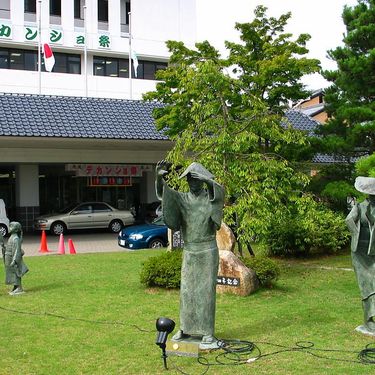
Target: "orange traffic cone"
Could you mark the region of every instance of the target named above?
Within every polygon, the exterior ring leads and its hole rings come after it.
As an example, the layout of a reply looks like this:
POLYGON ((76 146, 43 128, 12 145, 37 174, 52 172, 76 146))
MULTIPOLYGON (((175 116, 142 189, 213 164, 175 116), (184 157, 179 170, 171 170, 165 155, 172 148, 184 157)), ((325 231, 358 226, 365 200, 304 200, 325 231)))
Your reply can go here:
POLYGON ((44 252, 49 252, 47 242, 45 230, 42 230, 40 246, 39 252, 46 253, 44 252))
POLYGON ((76 254, 76 252, 72 239, 69 239, 68 241, 69 253, 72 254, 76 254))
POLYGON ((60 235, 58 251, 58 254, 63 255, 65 254, 65 247, 63 234, 61 233, 60 235))

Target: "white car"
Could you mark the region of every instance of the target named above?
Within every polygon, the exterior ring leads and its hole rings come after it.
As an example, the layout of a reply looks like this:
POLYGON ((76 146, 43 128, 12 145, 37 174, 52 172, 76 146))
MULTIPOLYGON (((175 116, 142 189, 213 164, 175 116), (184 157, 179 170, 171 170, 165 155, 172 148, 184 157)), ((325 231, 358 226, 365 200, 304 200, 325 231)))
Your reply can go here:
POLYGON ((10 222, 7 216, 6 210, 5 208, 5 204, 3 199, 0 199, 0 233, 3 237, 7 235, 9 231, 9 224, 10 222))
POLYGON ((78 204, 70 206, 63 210, 59 213, 55 214, 40 216, 34 220, 34 230, 50 230, 52 234, 59 235, 71 229, 84 229, 107 228, 114 233, 118 233, 125 226, 133 224, 135 220, 133 214, 127 210, 119 210, 104 202, 87 202, 76 205, 78 204))

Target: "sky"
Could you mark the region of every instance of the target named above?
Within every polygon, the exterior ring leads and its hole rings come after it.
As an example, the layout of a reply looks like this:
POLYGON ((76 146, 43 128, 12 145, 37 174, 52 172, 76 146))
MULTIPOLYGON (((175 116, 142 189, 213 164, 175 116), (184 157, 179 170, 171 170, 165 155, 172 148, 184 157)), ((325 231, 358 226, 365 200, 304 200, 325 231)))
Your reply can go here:
MULTIPOLYGON (((224 40, 239 41, 239 34, 234 28, 235 23, 251 22, 254 18, 254 8, 258 5, 265 5, 268 9, 267 15, 277 17, 290 11, 292 15, 285 30, 296 36, 302 33, 310 34, 311 38, 307 45, 309 52, 308 57, 320 59, 323 69, 331 70, 336 69, 336 63, 327 58, 327 51, 341 45, 345 29, 342 19, 342 12, 345 5, 352 6, 357 4, 358 0, 239 0, 197 0, 197 14, 198 19, 197 32, 199 41, 207 40, 224 53, 224 40)), ((318 74, 303 77, 302 81, 310 90, 316 90, 327 87, 330 83, 318 74)))

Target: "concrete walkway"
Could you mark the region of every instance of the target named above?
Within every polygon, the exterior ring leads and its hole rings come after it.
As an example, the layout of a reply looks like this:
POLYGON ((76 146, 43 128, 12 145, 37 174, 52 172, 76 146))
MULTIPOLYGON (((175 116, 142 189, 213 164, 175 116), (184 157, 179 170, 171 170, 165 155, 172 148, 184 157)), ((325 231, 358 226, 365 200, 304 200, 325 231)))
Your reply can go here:
MULTIPOLYGON (((65 252, 69 254, 68 240, 72 239, 75 249, 77 254, 82 253, 109 252, 129 251, 117 245, 117 234, 106 232, 108 231, 82 232, 76 231, 74 232, 70 232, 64 235, 65 252)), ((35 232, 37 233, 26 234, 24 235, 22 248, 25 252, 25 257, 30 256, 38 256, 42 255, 55 254, 58 252, 59 242, 59 237, 46 232, 47 245, 50 252, 44 253, 39 252, 41 243, 41 233, 35 232)))

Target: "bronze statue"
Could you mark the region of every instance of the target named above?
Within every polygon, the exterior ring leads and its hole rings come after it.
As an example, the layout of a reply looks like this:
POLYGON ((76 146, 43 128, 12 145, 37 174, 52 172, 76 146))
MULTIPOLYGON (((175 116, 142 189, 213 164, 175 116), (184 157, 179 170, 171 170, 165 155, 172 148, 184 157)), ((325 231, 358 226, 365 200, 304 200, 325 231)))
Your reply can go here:
POLYGON ((190 189, 188 193, 178 192, 169 187, 163 178, 168 172, 165 162, 161 160, 156 167, 156 192, 158 199, 162 200, 163 214, 166 225, 173 230, 181 230, 184 243, 182 268, 181 273, 180 300, 180 330, 173 336, 173 340, 182 340, 191 336, 199 338, 201 349, 208 349, 217 347, 217 340, 214 336, 217 275, 219 262, 219 256, 216 241, 216 231, 220 229, 222 219, 224 200, 224 192, 223 187, 214 181, 214 176, 199 163, 192 163, 182 174, 179 178, 186 177, 190 189), (206 183, 207 189, 203 188, 206 183))
POLYGON ((21 247, 22 245, 22 228, 20 222, 11 222, 9 226, 9 230, 10 236, 7 242, 6 246, 2 245, 3 258, 5 267, 5 283, 8 285, 13 285, 13 288, 11 292, 8 293, 11 295, 16 295, 24 293, 22 286, 21 278, 28 270, 27 266, 23 261, 23 257, 24 253, 21 247))
POLYGON ((357 177, 355 184, 356 190, 363 193, 368 194, 368 198, 361 202, 354 205, 346 219, 346 222, 352 235, 351 245, 353 266, 355 271, 362 298, 362 303, 364 314, 364 324, 356 328, 357 331, 367 334, 375 336, 375 178, 365 177, 357 177))

